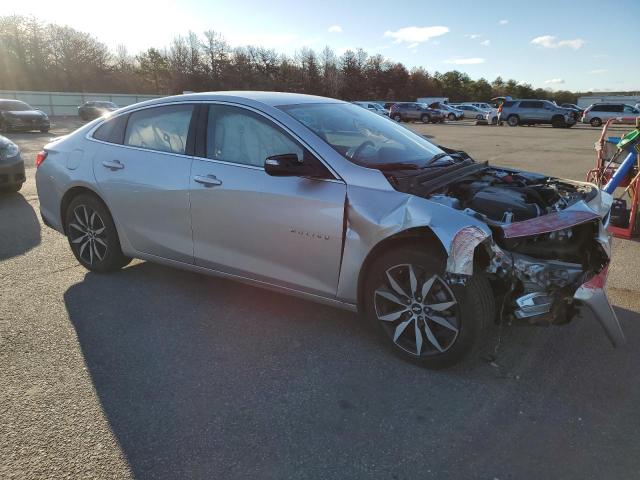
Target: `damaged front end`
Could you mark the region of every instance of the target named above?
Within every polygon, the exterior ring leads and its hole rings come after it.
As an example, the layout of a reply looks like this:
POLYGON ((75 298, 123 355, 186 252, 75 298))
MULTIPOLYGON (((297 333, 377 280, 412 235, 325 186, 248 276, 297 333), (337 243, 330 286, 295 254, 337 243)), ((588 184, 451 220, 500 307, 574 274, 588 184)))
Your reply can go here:
POLYGON ((518 322, 540 325, 568 323, 586 309, 592 312, 615 347, 624 343, 624 335, 604 290, 611 252, 609 235, 606 230, 612 198, 593 185, 480 164, 459 153, 455 162, 418 175, 396 176, 389 179, 396 189, 420 196, 463 212, 487 224, 493 234, 489 235, 475 227, 462 228, 455 236, 450 246, 447 267, 449 274, 467 276, 481 268, 487 273, 493 285, 501 321, 518 322))

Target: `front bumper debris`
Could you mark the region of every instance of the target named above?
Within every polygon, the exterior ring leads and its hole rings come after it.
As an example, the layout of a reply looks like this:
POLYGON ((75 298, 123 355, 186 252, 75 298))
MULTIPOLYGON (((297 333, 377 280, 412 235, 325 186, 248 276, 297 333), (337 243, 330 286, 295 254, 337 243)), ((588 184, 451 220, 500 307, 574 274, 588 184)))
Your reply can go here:
POLYGON ((604 290, 604 286, 608 273, 608 264, 602 271, 579 287, 574 294, 574 299, 584 307, 591 311, 603 328, 607 336, 614 347, 618 347, 622 345, 626 342, 625 336, 615 312, 612 307, 604 290))

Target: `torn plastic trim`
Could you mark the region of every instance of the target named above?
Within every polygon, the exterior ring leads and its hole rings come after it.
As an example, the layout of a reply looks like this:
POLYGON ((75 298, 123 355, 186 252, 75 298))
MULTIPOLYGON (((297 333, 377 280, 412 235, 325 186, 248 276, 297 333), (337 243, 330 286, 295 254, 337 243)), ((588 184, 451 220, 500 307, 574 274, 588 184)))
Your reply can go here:
POLYGON ((473 274, 474 254, 476 247, 490 236, 478 228, 473 226, 469 226, 461 229, 456 233, 450 245, 446 269, 448 273, 471 276, 473 274))
POLYGON ((619 347, 625 344, 626 339, 616 314, 611 305, 604 289, 608 273, 608 264, 601 271, 579 287, 574 294, 574 299, 578 301, 585 307, 591 311, 603 328, 607 336, 614 347, 619 347))
POLYGON ((565 229, 600 218, 597 213, 585 211, 577 211, 563 210, 565 211, 554 212, 538 217, 533 218, 519 222, 512 223, 502 228, 505 238, 515 238, 543 234, 565 229))

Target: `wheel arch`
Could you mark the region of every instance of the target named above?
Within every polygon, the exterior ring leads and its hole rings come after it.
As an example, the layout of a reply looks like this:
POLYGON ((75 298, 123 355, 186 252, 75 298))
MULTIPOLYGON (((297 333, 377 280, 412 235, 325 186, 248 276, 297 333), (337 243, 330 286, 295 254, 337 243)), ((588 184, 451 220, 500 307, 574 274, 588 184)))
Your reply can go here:
POLYGON ((399 248, 403 245, 423 242, 426 247, 431 247, 437 249, 438 253, 446 260, 448 256, 447 251, 441 240, 429 226, 416 226, 393 234, 385 238, 380 241, 370 249, 363 262, 358 275, 357 286, 357 304, 359 309, 363 303, 364 287, 368 272, 372 264, 379 256, 388 251, 395 248, 399 248))
POLYGON ((77 185, 68 189, 63 196, 60 203, 60 219, 64 234, 67 235, 65 219, 66 210, 73 199, 82 194, 88 194, 95 197, 111 212, 107 204, 101 196, 94 190, 84 185, 77 185))

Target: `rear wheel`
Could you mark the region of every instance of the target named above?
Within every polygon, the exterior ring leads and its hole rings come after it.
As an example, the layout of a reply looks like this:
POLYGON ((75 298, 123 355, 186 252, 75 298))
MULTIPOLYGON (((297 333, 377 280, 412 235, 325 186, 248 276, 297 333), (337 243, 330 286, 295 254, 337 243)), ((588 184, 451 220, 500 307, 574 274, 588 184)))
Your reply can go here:
POLYGON ((449 121, 453 121, 457 119, 456 118, 454 114, 453 113, 449 113, 448 115, 448 119, 449 121))
POLYGON ((491 314, 489 307, 493 308, 493 298, 487 280, 481 277, 475 277, 464 287, 449 285, 444 274, 445 261, 422 244, 388 251, 375 260, 368 272, 365 284, 363 309, 386 345, 403 358, 429 368, 443 368, 457 363, 473 349, 481 335, 486 320, 491 314))
POLYGON ((512 127, 518 126, 519 122, 519 117, 516 115, 510 115, 507 120, 507 124, 512 127))
POLYGON ((42 133, 48 133, 50 129, 48 128, 41 128, 40 131, 42 133))
POLYGON ((97 197, 87 194, 81 194, 74 198, 68 206, 65 215, 65 229, 71 249, 79 262, 86 268, 91 271, 102 273, 118 270, 129 263, 131 259, 123 255, 114 222, 107 208, 97 197))
POLYGON ((401 122, 402 118, 401 119, 401 115, 397 114, 394 114, 392 118, 397 122, 401 122))
POLYGON ((422 123, 428 123, 432 120, 431 119, 430 115, 426 114, 422 114, 424 115, 421 115, 420 119, 422 123))
POLYGON ((602 125, 602 121, 600 118, 596 117, 594 117, 589 122, 592 127, 599 127, 602 125))
POLYGON ((563 117, 559 116, 556 116, 552 118, 551 123, 552 127, 555 128, 560 128, 565 127, 566 123, 563 117))

